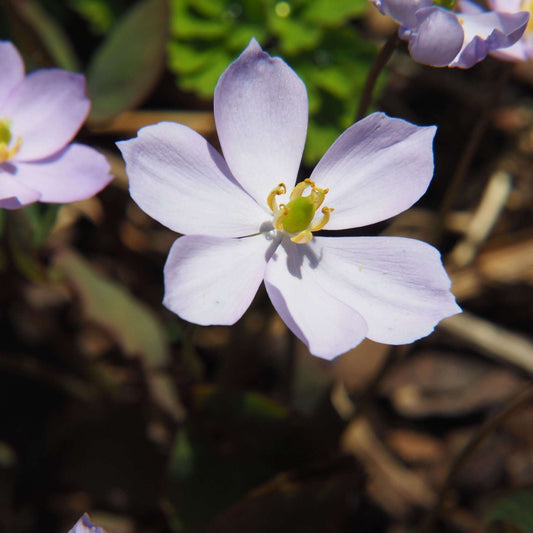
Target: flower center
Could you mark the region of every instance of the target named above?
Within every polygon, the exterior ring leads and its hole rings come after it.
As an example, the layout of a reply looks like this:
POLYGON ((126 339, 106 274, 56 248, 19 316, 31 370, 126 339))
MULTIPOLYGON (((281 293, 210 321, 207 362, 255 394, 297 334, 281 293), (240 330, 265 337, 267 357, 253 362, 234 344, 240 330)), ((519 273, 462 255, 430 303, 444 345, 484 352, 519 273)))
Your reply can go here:
POLYGON ((11 132, 11 122, 7 119, 0 119, 0 164, 13 158, 19 150, 22 144, 22 140, 19 136, 12 143, 13 139, 11 132))
POLYGON ((320 230, 326 225, 330 218, 330 214, 335 209, 324 206, 321 210, 322 217, 314 222, 316 212, 322 204, 329 189, 319 189, 309 178, 296 185, 291 193, 287 204, 277 204, 276 197, 286 193, 286 186, 282 182, 268 194, 267 202, 273 213, 273 225, 279 231, 284 231, 293 235, 290 240, 301 245, 307 243, 313 238, 313 232, 320 230), (302 196, 306 189, 312 189, 308 195, 302 196))
POLYGON ((456 0, 433 0, 433 4, 439 6, 452 10, 454 9, 456 2, 456 0))

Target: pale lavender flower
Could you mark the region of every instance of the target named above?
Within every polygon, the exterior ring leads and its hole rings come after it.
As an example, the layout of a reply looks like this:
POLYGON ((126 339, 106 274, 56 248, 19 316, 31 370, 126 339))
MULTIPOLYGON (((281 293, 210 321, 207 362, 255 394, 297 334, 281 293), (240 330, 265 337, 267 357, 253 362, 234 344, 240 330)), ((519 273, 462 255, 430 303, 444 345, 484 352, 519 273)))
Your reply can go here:
POLYGON ((11 42, 0 41, 0 208, 15 209, 37 201, 57 203, 70 202, 87 198, 95 194, 108 184, 112 177, 109 173, 109 165, 105 157, 90 147, 75 143, 69 144, 88 115, 90 103, 85 94, 84 76, 57 69, 42 69, 25 76, 23 60, 11 42))
POLYGON ((520 39, 526 28, 530 13, 523 11, 510 12, 501 5, 515 0, 502 0, 493 11, 485 11, 481 9, 475 9, 473 2, 463 0, 457 3, 460 10, 456 11, 435 4, 454 6, 456 0, 444 0, 437 2, 430 0, 371 0, 382 13, 390 16, 400 23, 399 37, 408 41, 410 54, 417 62, 439 67, 443 66, 469 68, 485 58, 488 54, 511 46, 520 39))
MULTIPOLYGON (((526 61, 533 58, 533 21, 531 17, 533 10, 533 0, 488 0, 488 5, 492 10, 511 13, 526 12, 530 12, 530 17, 529 22, 523 35, 516 43, 509 47, 496 50, 490 53, 491 55, 503 60, 517 62, 526 61)), ((481 7, 471 1, 461 0, 461 9, 470 13, 478 13, 483 11, 481 7)))
POLYGON ((118 143, 126 162, 132 197, 143 210, 169 228, 185 235, 174 242, 165 266, 165 305, 184 319, 202 325, 231 325, 238 320, 249 306, 263 279, 272 303, 286 324, 308 347, 312 354, 330 359, 356 346, 366 337, 382 343, 404 344, 429 334, 441 319, 459 312, 437 250, 424 242, 401 237, 347 237, 314 235, 319 229, 338 230, 368 225, 391 217, 410 207, 426 190, 433 174, 432 143, 436 127, 419 127, 377 112, 350 127, 336 140, 306 181, 295 184, 305 141, 308 116, 307 92, 303 82, 286 63, 263 52, 254 38, 240 57, 227 68, 217 83, 214 99, 215 122, 225 160, 203 137, 184 125, 166 122, 141 129, 135 139, 118 143))
POLYGON ((93 524, 90 520, 89 516, 86 512, 76 523, 73 527, 68 533, 106 533, 105 530, 93 524))

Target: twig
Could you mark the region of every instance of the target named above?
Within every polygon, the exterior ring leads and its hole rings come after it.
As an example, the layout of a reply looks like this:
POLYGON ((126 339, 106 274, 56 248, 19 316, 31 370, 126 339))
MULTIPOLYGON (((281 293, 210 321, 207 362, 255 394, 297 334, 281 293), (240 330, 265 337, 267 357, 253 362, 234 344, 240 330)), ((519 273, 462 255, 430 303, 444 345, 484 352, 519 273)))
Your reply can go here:
POLYGON ((517 284, 521 282, 528 284, 533 284, 533 228, 527 228, 517 232, 493 238, 487 242, 483 249, 476 258, 475 264, 466 268, 456 269, 453 264, 447 265, 452 279, 452 290, 456 297, 460 301, 473 298, 479 295, 486 286, 501 286, 507 284, 517 284))
POLYGON ((524 337, 465 311, 462 313, 449 318, 441 322, 439 328, 459 337, 486 354, 506 363, 511 363, 533 376, 533 343, 524 337))
POLYGON ((528 387, 509 399, 500 411, 492 418, 486 421, 477 431, 472 438, 456 457, 453 462, 440 491, 436 502, 420 529, 420 533, 432 533, 435 529, 435 522, 441 512, 445 498, 449 490, 453 485, 457 475, 467 460, 483 441, 490 434, 503 422, 508 418, 533 401, 533 384, 528 387))
POLYGON ((501 98, 503 91, 510 76, 511 70, 510 65, 504 64, 503 63, 501 73, 496 83, 490 96, 485 103, 476 122, 473 127, 471 134, 465 147, 461 155, 454 174, 451 179, 444 196, 441 206, 439 218, 433 241, 438 244, 441 239, 445 223, 445 219, 451 209, 467 173, 471 166, 472 161, 490 121, 494 109, 501 98))
POLYGON ((203 136, 212 136, 215 132, 215 125, 213 113, 208 111, 177 111, 163 110, 159 111, 145 110, 134 110, 132 111, 125 111, 109 122, 104 122, 92 123, 88 125, 91 131, 98 134, 103 134, 128 137, 136 136, 138 130, 143 127, 165 121, 177 122, 188 126, 195 130, 203 136))
POLYGON ((450 258, 457 267, 464 267, 472 263, 476 256, 481 245, 486 241, 506 204, 508 198, 512 188, 512 178, 510 174, 502 170, 496 172, 491 176, 478 207, 467 228, 464 237, 455 247, 450 254, 450 258))
POLYGON ((371 401, 375 397, 380 385, 392 367, 401 359, 406 355, 407 351, 411 349, 411 346, 403 345, 392 345, 389 350, 381 366, 368 384, 363 392, 357 396, 351 395, 350 399, 351 399, 355 408, 352 418, 359 416, 367 408, 371 401))
POLYGON ((361 416, 368 407, 378 391, 381 383, 390 370, 399 360, 403 358, 412 347, 412 345, 392 345, 389 349, 380 367, 361 393, 349 393, 344 383, 340 380, 332 391, 331 400, 338 414, 346 420, 352 421, 361 416))
POLYGON ((63 373, 47 365, 41 361, 24 356, 20 354, 0 354, 0 371, 18 375, 46 384, 59 390, 80 401, 88 402, 96 398, 101 391, 97 387, 104 384, 105 392, 109 393, 113 393, 113 389, 106 387, 107 383, 97 382, 89 383, 65 373, 63 373))

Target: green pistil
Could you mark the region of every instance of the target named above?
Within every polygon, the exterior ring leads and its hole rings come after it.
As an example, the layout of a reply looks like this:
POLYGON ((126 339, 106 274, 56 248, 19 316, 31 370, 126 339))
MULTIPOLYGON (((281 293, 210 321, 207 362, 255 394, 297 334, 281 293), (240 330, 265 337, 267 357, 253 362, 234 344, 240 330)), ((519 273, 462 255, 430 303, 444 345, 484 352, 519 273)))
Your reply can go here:
POLYGON ((9 122, 6 120, 0 120, 0 145, 2 145, 7 146, 10 142, 12 138, 10 126, 9 122))
POLYGON ((286 213, 281 220, 282 225, 284 230, 290 233, 298 233, 307 229, 312 221, 316 211, 314 204, 309 197, 299 197, 289 201, 285 207, 286 213))
POLYGON ((433 0, 433 4, 436 5, 452 10, 453 10, 456 4, 456 0, 433 0))

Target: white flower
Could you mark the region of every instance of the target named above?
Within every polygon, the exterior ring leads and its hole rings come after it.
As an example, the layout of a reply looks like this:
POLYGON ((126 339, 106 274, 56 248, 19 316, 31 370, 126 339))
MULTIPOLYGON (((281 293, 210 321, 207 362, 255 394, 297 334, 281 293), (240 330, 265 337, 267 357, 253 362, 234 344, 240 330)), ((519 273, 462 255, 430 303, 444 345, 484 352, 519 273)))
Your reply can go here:
POLYGON ((441 319, 459 312, 437 250, 426 243, 406 238, 314 236, 317 229, 338 230, 375 223, 400 213, 417 201, 427 188, 433 173, 432 143, 436 127, 419 127, 377 112, 349 128, 336 141, 315 168, 308 181, 295 185, 306 136, 308 107, 306 89, 299 77, 280 58, 270 58, 253 39, 245 51, 222 75, 215 90, 214 109, 217 130, 224 158, 196 132, 177 123, 162 123, 141 129, 137 138, 119 143, 130 180, 130 194, 142 209, 168 227, 184 235, 173 244, 165 268, 165 305, 184 319, 199 324, 233 324, 245 313, 262 281, 276 310, 291 330, 306 344, 312 354, 330 359, 354 347, 366 337, 382 343, 405 344, 428 334, 441 319))

